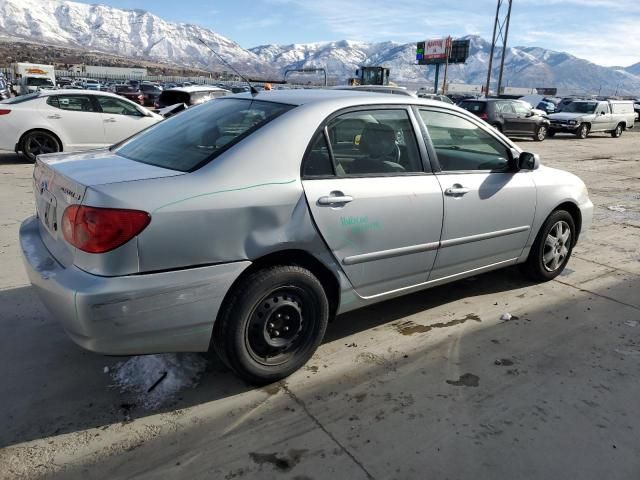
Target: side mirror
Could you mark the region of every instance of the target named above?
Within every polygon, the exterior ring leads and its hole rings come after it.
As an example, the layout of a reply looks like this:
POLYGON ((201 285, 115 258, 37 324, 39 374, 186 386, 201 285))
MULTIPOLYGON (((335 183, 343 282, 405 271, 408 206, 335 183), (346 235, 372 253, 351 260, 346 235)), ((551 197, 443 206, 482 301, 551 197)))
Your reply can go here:
POLYGON ((518 170, 528 170, 532 171, 538 169, 540 165, 540 158, 538 154, 527 152, 522 152, 517 159, 517 164, 518 170))

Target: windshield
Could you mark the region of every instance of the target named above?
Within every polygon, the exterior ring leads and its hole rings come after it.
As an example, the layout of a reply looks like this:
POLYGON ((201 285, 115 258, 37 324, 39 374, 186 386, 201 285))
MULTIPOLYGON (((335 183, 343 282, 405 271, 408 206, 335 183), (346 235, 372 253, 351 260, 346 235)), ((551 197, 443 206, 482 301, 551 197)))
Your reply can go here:
POLYGON ((26 85, 31 86, 53 86, 53 85, 52 81, 48 78, 31 77, 27 77, 26 81, 26 85))
POLYGON ((281 114, 294 107, 277 103, 239 99, 230 99, 222 101, 210 102, 164 121, 134 137, 115 150, 117 154, 129 159, 165 168, 182 171, 192 171, 207 163, 215 157, 281 114))
POLYGON ((597 106, 597 102, 572 102, 563 109, 563 112, 570 113, 578 113, 589 114, 594 113, 597 106))

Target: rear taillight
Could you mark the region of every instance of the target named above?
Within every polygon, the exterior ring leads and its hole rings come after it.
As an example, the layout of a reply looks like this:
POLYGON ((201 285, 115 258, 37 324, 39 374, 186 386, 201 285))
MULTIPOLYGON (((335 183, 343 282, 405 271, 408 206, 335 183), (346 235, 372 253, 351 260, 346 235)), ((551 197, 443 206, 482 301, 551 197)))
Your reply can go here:
POLYGON ((152 219, 147 212, 135 210, 100 208, 76 205, 70 205, 64 212, 62 220, 62 229, 64 237, 70 244, 83 251, 90 253, 102 253, 110 251, 124 244, 143 231, 152 219))
POLYGON ((11 110, 7 109, 0 109, 0 115, 7 115, 11 113, 11 110))
POLYGON ((488 114, 486 112, 479 114, 479 118, 483 119, 484 120, 488 120, 488 114))

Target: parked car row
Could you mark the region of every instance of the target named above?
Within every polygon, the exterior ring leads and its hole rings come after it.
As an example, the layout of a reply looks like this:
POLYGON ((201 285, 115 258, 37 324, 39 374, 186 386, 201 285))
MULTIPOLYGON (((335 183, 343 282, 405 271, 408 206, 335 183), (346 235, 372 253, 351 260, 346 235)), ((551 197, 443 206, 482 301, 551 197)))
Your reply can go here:
POLYGON ((617 100, 596 101, 590 100, 574 100, 564 103, 561 112, 548 114, 547 112, 532 108, 531 104, 521 99, 515 100, 496 98, 487 99, 472 99, 460 101, 459 106, 474 113, 500 131, 509 136, 530 136, 537 141, 542 141, 547 137, 552 137, 558 133, 570 133, 582 139, 586 138, 591 133, 601 132, 610 133, 613 138, 620 137, 625 130, 634 128, 636 119, 633 102, 617 100))

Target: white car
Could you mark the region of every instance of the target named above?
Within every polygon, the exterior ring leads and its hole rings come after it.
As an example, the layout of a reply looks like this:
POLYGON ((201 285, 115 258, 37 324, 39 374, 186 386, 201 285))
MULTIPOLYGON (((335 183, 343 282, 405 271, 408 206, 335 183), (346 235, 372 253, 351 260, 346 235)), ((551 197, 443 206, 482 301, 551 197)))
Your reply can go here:
POLYGON ((31 94, 0 101, 0 149, 21 152, 33 162, 38 154, 81 151, 106 147, 117 143, 162 120, 162 116, 156 114, 133 102, 114 94, 106 92, 68 89, 62 90, 39 91, 31 94))

